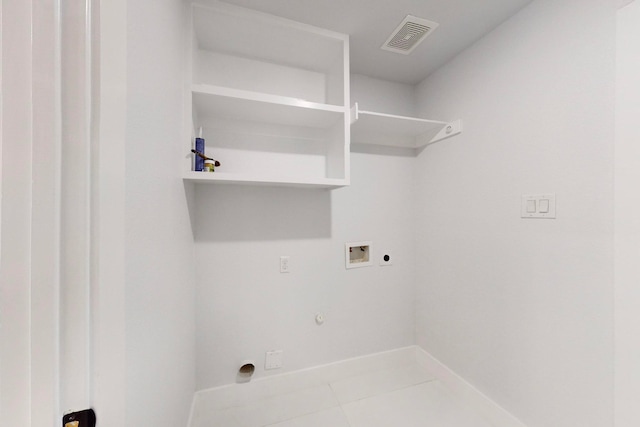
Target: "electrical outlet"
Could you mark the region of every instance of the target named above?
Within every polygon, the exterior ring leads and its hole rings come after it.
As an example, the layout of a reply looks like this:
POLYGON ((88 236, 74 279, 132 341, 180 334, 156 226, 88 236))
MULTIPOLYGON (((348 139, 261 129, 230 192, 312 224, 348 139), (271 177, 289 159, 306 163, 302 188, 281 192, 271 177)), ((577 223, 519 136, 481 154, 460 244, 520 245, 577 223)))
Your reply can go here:
POLYGON ((393 257, 391 253, 387 252, 384 253, 380 255, 380 260, 379 265, 382 266, 389 266, 393 265, 393 257))
POLYGON ((272 351, 267 351, 265 355, 265 370, 278 369, 282 367, 283 363, 282 361, 283 357, 283 350, 276 350, 272 351))
POLYGON ((280 273, 289 273, 290 271, 290 257, 288 256, 281 256, 280 259, 280 273))

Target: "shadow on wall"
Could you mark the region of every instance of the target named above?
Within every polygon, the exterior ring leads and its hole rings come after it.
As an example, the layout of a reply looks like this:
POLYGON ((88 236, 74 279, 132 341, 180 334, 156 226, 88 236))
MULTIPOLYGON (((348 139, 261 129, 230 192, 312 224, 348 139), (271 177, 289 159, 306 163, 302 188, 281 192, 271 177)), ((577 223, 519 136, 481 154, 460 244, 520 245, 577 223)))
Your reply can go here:
POLYGON ((196 242, 253 241, 331 238, 331 192, 326 190, 234 185, 200 185, 195 188, 195 221, 194 238, 196 242))
POLYGON ((385 146, 370 144, 352 143, 350 147, 352 153, 370 154, 388 156, 405 157, 412 158, 416 156, 416 149, 413 148, 403 147, 385 146))

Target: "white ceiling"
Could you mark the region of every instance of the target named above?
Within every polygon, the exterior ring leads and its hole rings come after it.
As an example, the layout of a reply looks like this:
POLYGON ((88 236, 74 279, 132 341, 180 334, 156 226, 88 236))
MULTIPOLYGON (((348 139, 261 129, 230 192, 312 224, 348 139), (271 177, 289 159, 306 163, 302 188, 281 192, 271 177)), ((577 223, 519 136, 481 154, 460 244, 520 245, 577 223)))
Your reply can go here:
POLYGON ((351 72, 393 81, 412 84, 418 83, 461 51, 470 45, 528 4, 532 0, 225 0, 226 2, 242 6, 350 35, 351 72), (439 23, 439 27, 408 56, 382 50, 379 48, 408 14, 439 23))

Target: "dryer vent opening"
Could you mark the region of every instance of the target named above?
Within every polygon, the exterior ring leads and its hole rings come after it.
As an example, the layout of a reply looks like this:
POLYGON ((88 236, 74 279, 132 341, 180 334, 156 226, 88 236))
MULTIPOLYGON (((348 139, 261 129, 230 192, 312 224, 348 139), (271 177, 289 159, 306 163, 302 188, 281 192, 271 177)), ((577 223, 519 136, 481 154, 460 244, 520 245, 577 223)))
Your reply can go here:
POLYGON ((236 383, 245 383, 250 381, 255 371, 255 365, 253 361, 248 360, 243 362, 238 371, 236 378, 236 383))

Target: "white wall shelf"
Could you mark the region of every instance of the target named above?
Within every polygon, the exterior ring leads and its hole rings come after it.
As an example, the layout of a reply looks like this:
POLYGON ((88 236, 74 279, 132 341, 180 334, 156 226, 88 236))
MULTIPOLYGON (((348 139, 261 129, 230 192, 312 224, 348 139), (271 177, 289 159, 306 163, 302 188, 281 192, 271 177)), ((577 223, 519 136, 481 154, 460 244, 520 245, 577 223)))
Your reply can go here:
POLYGON ((344 118, 345 108, 337 106, 306 101, 301 99, 210 85, 192 85, 192 92, 194 109, 200 123, 206 123, 209 118, 241 119, 243 120, 293 126, 319 128, 329 128, 344 118))
POLYGON ((201 184, 235 184, 258 185, 278 186, 312 188, 329 189, 339 188, 348 185, 344 179, 340 179, 318 178, 318 179, 294 177, 263 175, 236 174, 221 172, 198 172, 190 171, 184 177, 185 181, 201 184))
POLYGON ((354 143, 416 148, 443 140, 461 133, 462 129, 461 121, 448 122, 394 115, 370 111, 360 110, 357 102, 351 110, 351 141, 354 143))
POLYGON ((189 88, 189 101, 186 107, 194 121, 187 131, 188 151, 192 149, 194 136, 202 129, 206 154, 222 163, 214 173, 194 172, 192 155, 185 159, 184 181, 200 183, 224 183, 332 188, 349 185, 350 174, 349 147, 350 133, 348 36, 221 2, 208 5, 192 4, 189 88))

